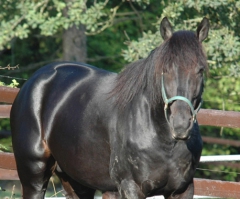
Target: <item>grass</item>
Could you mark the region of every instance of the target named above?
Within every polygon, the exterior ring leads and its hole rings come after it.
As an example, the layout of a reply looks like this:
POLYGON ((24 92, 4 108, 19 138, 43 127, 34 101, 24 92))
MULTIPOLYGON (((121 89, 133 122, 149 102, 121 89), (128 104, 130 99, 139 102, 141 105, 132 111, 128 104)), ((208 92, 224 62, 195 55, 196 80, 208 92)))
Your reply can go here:
MULTIPOLYGON (((0 199, 21 199, 22 197, 21 190, 21 186, 20 181, 1 181, 0 186, 0 199)), ((54 182, 54 178, 52 177, 49 182, 46 194, 46 197, 54 198, 55 197, 64 197, 64 191, 61 186, 61 184, 57 182, 57 183, 54 182)))

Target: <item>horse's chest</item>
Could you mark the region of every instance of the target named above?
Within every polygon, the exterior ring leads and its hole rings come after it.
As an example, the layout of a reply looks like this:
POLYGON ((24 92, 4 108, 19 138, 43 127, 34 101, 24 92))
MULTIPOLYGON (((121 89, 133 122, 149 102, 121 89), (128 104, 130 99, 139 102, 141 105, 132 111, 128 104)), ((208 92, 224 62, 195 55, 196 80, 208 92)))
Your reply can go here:
POLYGON ((149 178, 141 183, 142 189, 143 192, 148 195, 157 194, 162 194, 166 192, 171 192, 176 190, 183 189, 188 186, 188 185, 191 181, 193 177, 194 171, 193 167, 192 162, 191 160, 169 160, 171 161, 162 162, 162 164, 158 164, 158 165, 154 170, 150 171, 149 172, 149 178))
POLYGON ((188 184, 191 180, 193 176, 194 172, 193 165, 192 161, 187 159, 181 160, 183 159, 180 159, 176 161, 169 164, 168 172, 169 174, 167 187, 168 187, 171 189, 179 189, 186 184, 188 184))
POLYGON ((124 179, 128 178, 132 178, 135 183, 139 185, 140 188, 144 194, 149 196, 158 194, 162 194, 166 192, 172 192, 180 189, 182 190, 186 188, 191 182, 193 178, 196 166, 198 155, 191 151, 189 149, 186 142, 180 142, 170 145, 164 145, 162 144, 157 147, 153 146, 143 150, 135 149, 128 150, 127 147, 122 150, 122 153, 115 153, 115 158, 112 165, 112 173, 115 179, 120 182, 124 179))

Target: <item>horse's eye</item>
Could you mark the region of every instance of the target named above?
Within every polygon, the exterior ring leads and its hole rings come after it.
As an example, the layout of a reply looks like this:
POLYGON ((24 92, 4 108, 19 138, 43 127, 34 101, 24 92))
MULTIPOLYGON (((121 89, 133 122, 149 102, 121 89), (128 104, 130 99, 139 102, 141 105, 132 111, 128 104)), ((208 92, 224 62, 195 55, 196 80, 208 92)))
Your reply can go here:
POLYGON ((203 75, 204 71, 204 68, 200 68, 198 71, 198 74, 203 75))
POLYGON ((205 69, 201 68, 197 71, 196 76, 199 77, 203 77, 204 71, 204 70, 205 69))

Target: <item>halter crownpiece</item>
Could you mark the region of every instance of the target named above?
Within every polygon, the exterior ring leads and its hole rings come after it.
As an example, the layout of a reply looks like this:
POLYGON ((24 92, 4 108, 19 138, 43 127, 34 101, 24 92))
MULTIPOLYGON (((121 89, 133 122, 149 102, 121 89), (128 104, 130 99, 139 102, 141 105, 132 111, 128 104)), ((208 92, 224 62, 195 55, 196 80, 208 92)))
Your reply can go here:
POLYGON ((176 96, 172 97, 169 99, 167 98, 164 86, 163 75, 163 71, 162 73, 162 77, 161 88, 162 86, 161 90, 163 99, 165 104, 164 109, 165 117, 168 123, 169 123, 168 117, 167 116, 167 112, 168 104, 172 102, 177 100, 181 100, 187 103, 189 106, 191 110, 192 114, 192 119, 195 123, 196 121, 196 116, 202 105, 203 100, 201 98, 201 100, 197 108, 195 110, 192 104, 189 99, 185 98, 187 97, 180 96, 176 96))

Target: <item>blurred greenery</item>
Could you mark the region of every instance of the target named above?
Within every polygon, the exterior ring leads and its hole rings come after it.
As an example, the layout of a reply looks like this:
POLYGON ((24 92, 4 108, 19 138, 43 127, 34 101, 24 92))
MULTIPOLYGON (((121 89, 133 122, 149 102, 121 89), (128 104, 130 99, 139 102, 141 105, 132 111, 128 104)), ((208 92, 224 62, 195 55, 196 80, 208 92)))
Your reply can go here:
MULTIPOLYGON (((240 111, 240 22, 240 1, 236 0, 181 0, 177 1, 163 0, 138 0, 132 1, 124 0, 120 1, 114 0, 97 1, 91 0, 87 1, 79 0, 66 1, 60 0, 30 0, 20 1, 10 0, 6 1, 0 0, 0 66, 4 67, 8 65, 14 66, 19 65, 19 69, 11 70, 1 70, 0 81, 11 85, 12 79, 16 79, 20 87, 31 74, 42 66, 50 62, 61 60, 63 55, 62 38, 63 30, 75 25, 83 24, 86 26, 88 63, 107 70, 118 72, 128 63, 146 56, 157 46, 162 42, 159 31, 159 23, 164 16, 168 17, 172 23, 175 30, 186 29, 195 31, 198 24, 205 15, 210 20, 211 28, 208 38, 203 44, 208 57, 209 71, 206 76, 203 108, 223 110, 240 111), (68 14, 64 13, 68 6, 68 14)), ((240 168, 231 168, 221 165, 201 165, 200 168, 222 171, 230 173, 213 172, 202 170, 197 171, 196 176, 203 178, 209 178, 226 180, 239 181, 240 168)), ((240 134, 239 129, 208 127, 201 127, 202 135, 228 139, 239 140, 240 134)), ((204 143, 203 155, 230 154, 240 154, 240 149, 237 147, 204 143)), ((10 131, 9 119, 0 119, 0 130, 10 131)), ((11 144, 5 139, 1 139, 1 143, 11 151, 11 144)))

